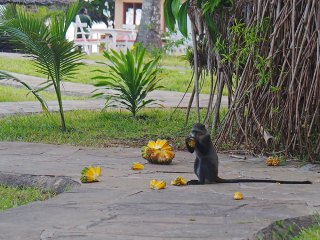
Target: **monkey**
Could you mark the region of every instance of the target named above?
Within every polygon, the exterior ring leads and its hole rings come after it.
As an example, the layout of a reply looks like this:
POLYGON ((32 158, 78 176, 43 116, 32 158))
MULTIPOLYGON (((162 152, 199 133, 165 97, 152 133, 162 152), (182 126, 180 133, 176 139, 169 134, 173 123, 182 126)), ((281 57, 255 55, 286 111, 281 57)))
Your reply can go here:
POLYGON ((210 135, 204 125, 197 122, 193 127, 191 131, 189 136, 185 139, 187 150, 191 153, 195 153, 196 158, 194 164, 194 171, 199 180, 191 180, 186 183, 189 185, 198 185, 218 183, 230 183, 253 182, 278 183, 283 184, 313 184, 309 181, 283 181, 264 179, 223 179, 218 176, 218 157, 213 145, 210 135))

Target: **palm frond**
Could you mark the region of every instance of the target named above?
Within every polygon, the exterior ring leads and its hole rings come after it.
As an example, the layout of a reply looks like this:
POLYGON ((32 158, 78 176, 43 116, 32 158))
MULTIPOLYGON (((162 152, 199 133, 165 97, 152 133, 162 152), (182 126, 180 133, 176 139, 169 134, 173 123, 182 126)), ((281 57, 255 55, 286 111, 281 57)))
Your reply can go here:
POLYGON ((42 96, 38 94, 36 90, 29 86, 28 84, 21 80, 17 78, 10 74, 3 71, 0 71, 0 80, 12 80, 17 82, 21 84, 27 88, 30 92, 31 93, 35 96, 40 103, 43 111, 47 114, 49 114, 48 107, 46 102, 42 97, 42 96))

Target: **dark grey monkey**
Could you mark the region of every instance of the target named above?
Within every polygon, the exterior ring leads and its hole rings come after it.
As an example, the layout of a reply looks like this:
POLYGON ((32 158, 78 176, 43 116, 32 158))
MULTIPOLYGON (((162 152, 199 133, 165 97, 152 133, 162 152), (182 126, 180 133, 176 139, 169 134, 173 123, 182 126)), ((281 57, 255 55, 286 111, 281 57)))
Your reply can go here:
POLYGON ((309 181, 283 181, 264 179, 223 179, 218 176, 218 157, 213 145, 211 138, 206 128, 203 124, 197 123, 193 127, 190 133, 189 137, 186 138, 186 147, 190 153, 195 153, 196 158, 194 165, 194 171, 199 180, 192 180, 188 182, 188 185, 195 185, 217 183, 229 183, 252 182, 265 182, 269 183, 292 184, 313 184, 309 181))

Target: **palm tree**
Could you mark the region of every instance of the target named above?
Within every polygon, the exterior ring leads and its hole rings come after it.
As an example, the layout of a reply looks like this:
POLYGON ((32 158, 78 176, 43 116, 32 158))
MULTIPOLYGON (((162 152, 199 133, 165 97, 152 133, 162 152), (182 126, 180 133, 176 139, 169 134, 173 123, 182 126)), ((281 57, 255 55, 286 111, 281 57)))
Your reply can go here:
POLYGON ((137 37, 137 42, 141 42, 149 51, 155 48, 160 48, 161 46, 161 26, 160 22, 161 14, 161 7, 162 1, 158 0, 144 0, 142 6, 142 10, 141 23, 139 29, 139 31, 137 37))
POLYGON ((66 33, 68 28, 78 13, 81 7, 78 1, 69 6, 65 14, 51 16, 47 21, 19 7, 12 5, 2 8, 0 16, 0 32, 6 32, 12 41, 22 47, 25 52, 30 55, 36 66, 39 73, 43 73, 47 76, 47 80, 36 89, 36 93, 52 86, 54 88, 59 106, 59 111, 61 119, 61 125, 62 131, 66 131, 66 127, 61 94, 61 81, 71 78, 81 63, 78 61, 83 57, 79 51, 75 51, 74 43, 66 40, 66 33), (49 21, 49 26, 44 23, 49 21))

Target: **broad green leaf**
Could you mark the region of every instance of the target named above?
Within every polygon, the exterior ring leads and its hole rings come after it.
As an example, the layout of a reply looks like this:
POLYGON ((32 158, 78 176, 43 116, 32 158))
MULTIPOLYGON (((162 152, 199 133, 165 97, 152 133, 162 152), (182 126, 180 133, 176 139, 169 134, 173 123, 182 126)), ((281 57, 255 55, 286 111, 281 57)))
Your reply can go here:
POLYGON ((188 37, 187 22, 187 12, 189 4, 189 1, 185 1, 181 6, 178 15, 178 24, 180 32, 184 35, 182 36, 188 37))
POLYGON ((174 31, 175 25, 176 20, 175 19, 174 15, 172 11, 172 4, 173 0, 165 0, 164 5, 164 16, 166 24, 166 25, 170 31, 174 31))
POLYGON ((172 6, 172 12, 175 19, 179 18, 178 17, 178 15, 181 4, 180 0, 173 0, 172 3, 171 8, 172 6))

